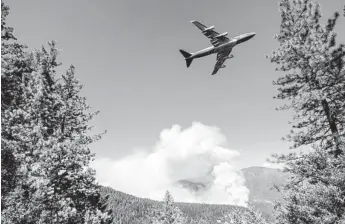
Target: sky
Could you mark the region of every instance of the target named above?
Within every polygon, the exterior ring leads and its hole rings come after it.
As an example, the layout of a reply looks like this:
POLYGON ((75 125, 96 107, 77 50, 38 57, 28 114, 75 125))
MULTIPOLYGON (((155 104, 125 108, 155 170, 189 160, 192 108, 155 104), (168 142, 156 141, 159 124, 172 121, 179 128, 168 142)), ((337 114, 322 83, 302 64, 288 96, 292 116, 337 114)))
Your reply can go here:
MULTIPOLYGON (((65 70, 72 63, 76 68, 76 75, 84 86, 82 94, 87 97, 89 104, 101 113, 93 120, 94 132, 101 132, 107 129, 107 134, 98 142, 92 145, 92 151, 96 153, 95 165, 99 180, 121 190, 137 195, 150 197, 143 192, 130 188, 129 180, 119 174, 116 170, 127 171, 129 176, 139 174, 145 177, 152 176, 161 164, 164 175, 147 184, 147 188, 156 188, 155 194, 178 180, 202 177, 202 183, 208 183, 211 176, 213 186, 227 185, 216 181, 223 175, 221 170, 228 170, 243 196, 241 200, 231 198, 221 201, 223 191, 218 189, 212 194, 220 197, 211 199, 216 202, 244 204, 248 193, 241 186, 243 179, 237 170, 245 167, 266 165, 265 160, 272 153, 287 153, 290 143, 280 141, 290 130, 289 122, 292 118, 292 112, 274 110, 284 102, 272 99, 277 93, 276 87, 271 84, 278 76, 274 65, 265 57, 278 47, 278 43, 273 39, 273 35, 279 32, 280 16, 278 9, 279 0, 220 0, 216 2, 206 0, 172 1, 150 0, 105 0, 101 1, 81 0, 69 1, 65 0, 55 1, 33 0, 29 1, 9 0, 4 2, 10 6, 9 25, 15 28, 15 36, 31 48, 39 48, 51 40, 55 40, 61 52, 60 59, 65 70), (248 32, 256 32, 256 37, 234 48, 232 52, 235 57, 226 62, 227 67, 221 70, 214 76, 210 75, 216 60, 214 55, 195 60, 188 69, 179 49, 193 52, 210 46, 208 39, 189 21, 196 20, 208 26, 213 25, 219 33, 228 32, 229 37, 248 32), (185 170, 194 170, 191 175, 176 174, 181 167, 185 170), (226 156, 218 152, 218 148, 229 150, 226 156), (200 156, 215 159, 200 160, 200 156), (173 141, 163 133, 174 136, 173 141), (210 166, 217 173, 209 173, 210 166), (141 167, 145 167, 140 174, 141 167)), ((344 4, 343 0, 319 0, 323 16, 327 18, 336 10, 341 10, 344 4)), ((337 28, 339 39, 345 39, 345 30, 338 29, 345 26, 344 18, 340 18, 337 28)), ((207 193, 197 200, 207 201, 207 193)), ((175 192, 186 198, 186 192, 175 192)))

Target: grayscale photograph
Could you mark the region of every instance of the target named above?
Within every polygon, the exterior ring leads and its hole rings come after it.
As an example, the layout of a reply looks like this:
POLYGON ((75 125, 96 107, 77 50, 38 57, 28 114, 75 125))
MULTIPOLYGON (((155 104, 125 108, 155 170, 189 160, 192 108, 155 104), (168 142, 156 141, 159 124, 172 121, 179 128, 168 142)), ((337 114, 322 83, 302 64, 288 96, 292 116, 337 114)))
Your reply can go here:
POLYGON ((1 0, 1 223, 6 224, 345 224, 345 0, 190 0, 186 1, 140 0, 63 0, 57 1, 35 0, 1 0))

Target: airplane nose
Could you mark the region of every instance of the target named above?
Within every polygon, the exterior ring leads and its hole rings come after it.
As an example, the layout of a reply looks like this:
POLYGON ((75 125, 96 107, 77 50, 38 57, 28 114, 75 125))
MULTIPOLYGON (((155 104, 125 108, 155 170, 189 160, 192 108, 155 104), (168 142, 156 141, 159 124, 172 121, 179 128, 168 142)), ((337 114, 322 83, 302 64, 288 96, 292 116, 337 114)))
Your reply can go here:
POLYGON ((257 34, 253 32, 254 33, 252 33, 247 34, 246 38, 245 36, 244 39, 248 40, 252 38, 257 34))
POLYGON ((243 42, 247 41, 252 38, 257 34, 253 32, 253 33, 244 34, 243 37, 238 40, 237 39, 237 44, 243 43, 243 42))

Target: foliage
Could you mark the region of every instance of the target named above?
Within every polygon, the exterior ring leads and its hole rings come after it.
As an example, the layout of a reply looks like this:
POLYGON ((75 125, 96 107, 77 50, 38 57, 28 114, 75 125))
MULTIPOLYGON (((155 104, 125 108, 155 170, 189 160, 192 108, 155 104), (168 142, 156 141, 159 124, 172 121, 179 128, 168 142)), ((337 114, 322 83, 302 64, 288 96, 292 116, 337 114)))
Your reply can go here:
POLYGON ((294 162, 288 162, 289 172, 295 172, 296 174, 285 187, 284 196, 284 202, 277 204, 278 218, 277 223, 316 223, 325 224, 338 223, 345 214, 345 157, 343 153, 337 158, 331 156, 322 149, 316 149, 313 153, 303 154, 297 159, 295 158, 294 162))
POLYGON ((335 25, 339 15, 337 11, 324 27, 319 21, 321 17, 320 6, 309 0, 281 0, 280 6, 282 19, 280 32, 276 37, 280 44, 279 48, 275 51, 270 59, 279 66, 277 70, 283 72, 284 76, 278 78, 274 85, 278 86, 279 93, 276 98, 291 102, 279 109, 292 109, 295 113, 293 120, 293 128, 287 139, 293 142, 293 147, 306 146, 312 146, 311 151, 298 154, 292 153, 285 155, 275 155, 276 162, 285 164, 284 171, 293 174, 289 182, 285 187, 284 196, 284 202, 277 204, 277 223, 289 223, 293 224, 312 223, 338 223, 345 214, 345 174, 344 170, 345 102, 345 45, 336 43, 335 25))
POLYGON ((109 207, 113 212, 114 216, 114 223, 129 224, 137 224, 142 223, 142 221, 154 205, 159 203, 148 199, 143 199, 135 197, 131 195, 116 191, 111 188, 107 187, 101 187, 100 191, 103 197, 108 197, 108 201, 109 207))
POLYGON ((60 79, 57 75, 55 70, 61 64, 57 62, 58 52, 54 42, 48 43, 50 48, 33 51, 15 41, 12 28, 6 27, 6 18, 9 8, 2 3, 2 70, 1 74, 2 88, 2 105, 1 116, 2 120, 1 141, 2 166, 1 209, 3 223, 108 223, 112 222, 111 214, 107 211, 106 199, 101 197, 98 186, 95 181, 95 171, 88 167, 90 162, 94 157, 87 146, 100 138, 100 135, 88 135, 91 128, 87 123, 97 114, 90 111, 85 99, 79 95, 82 87, 74 75, 74 69, 72 65, 60 79))
MULTIPOLYGON (((146 217, 152 217, 153 213, 163 207, 163 202, 151 200, 150 199, 140 198, 117 191, 114 190, 108 187, 102 187, 101 192, 103 196, 109 195, 109 206, 112 210, 114 215, 114 223, 131 224, 143 224, 149 221, 146 217)), ((181 211, 186 217, 186 223, 193 224, 200 224, 215 223, 219 218, 224 216, 227 214, 237 213, 241 214, 246 212, 247 208, 238 206, 230 205, 203 204, 195 203, 185 203, 175 202, 175 205, 179 207, 181 211)))
MULTIPOLYGON (((1 192, 2 198, 8 194, 8 191, 14 187, 17 181, 16 175, 14 175, 18 168, 18 164, 14 157, 13 150, 10 149, 11 143, 6 148, 6 141, 4 129, 12 124, 6 125, 6 121, 4 111, 11 106, 11 101, 14 101, 20 104, 24 101, 21 94, 14 94, 23 91, 21 85, 19 85, 21 81, 21 76, 15 74, 20 74, 25 73, 20 65, 23 64, 25 69, 29 67, 23 52, 25 47, 26 46, 9 43, 16 39, 13 35, 13 29, 6 26, 6 18, 10 9, 1 2, 1 40, 2 38, 1 47, 1 82, 2 86, 1 93, 1 110, 2 132, 1 145, 2 143, 1 152, 1 192)), ((3 199, 1 207, 3 208, 3 199)))
MULTIPOLYGON (((344 122, 345 123, 345 76, 344 65, 345 47, 344 44, 336 45, 336 35, 333 30, 340 13, 336 12, 333 17, 329 19, 326 26, 322 26, 319 21, 321 17, 319 4, 315 4, 308 0, 300 0, 296 1, 282 0, 280 4, 281 14, 282 20, 279 34, 276 37, 280 44, 278 50, 274 51, 270 61, 279 65, 278 70, 284 72, 284 76, 278 78, 274 85, 279 85, 278 89, 279 93, 276 98, 290 100, 291 103, 279 108, 282 109, 291 109, 295 112, 293 128, 290 135, 287 136, 289 140, 293 141, 295 147, 311 144, 317 144, 326 149, 330 149, 341 140, 339 138, 345 134, 344 122)), ((341 152, 336 148, 334 153, 337 155, 341 152)))
POLYGON ((173 197, 171 195, 167 190, 166 192, 163 200, 163 204, 160 208, 156 208, 151 214, 149 218, 149 223, 156 224, 182 224, 186 223, 186 219, 183 215, 181 211, 174 203, 173 197))
POLYGON ((251 208, 244 212, 240 212, 240 211, 229 214, 226 215, 217 221, 217 223, 224 224, 253 224, 251 223, 260 224, 268 224, 268 222, 262 217, 260 213, 255 210, 251 208))

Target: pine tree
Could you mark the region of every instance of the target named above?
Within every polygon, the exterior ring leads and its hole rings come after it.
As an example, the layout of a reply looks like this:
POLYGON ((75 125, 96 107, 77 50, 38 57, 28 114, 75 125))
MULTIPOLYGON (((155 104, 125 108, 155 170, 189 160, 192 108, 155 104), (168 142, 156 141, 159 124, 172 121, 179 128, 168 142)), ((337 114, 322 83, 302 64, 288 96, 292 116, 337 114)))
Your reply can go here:
MULTIPOLYGON (((16 39, 13 34, 13 28, 6 26, 6 17, 9 12, 9 7, 2 2, 1 3, 2 19, 1 24, 2 50, 1 48, 2 57, 1 80, 2 84, 1 93, 1 121, 2 123, 1 136, 1 208, 2 214, 11 214, 12 209, 22 215, 26 212, 31 212, 27 205, 30 204, 29 196, 32 192, 28 191, 28 186, 32 183, 31 174, 33 163, 33 152, 40 134, 37 130, 38 124, 35 122, 37 117, 36 108, 37 110, 37 94, 39 86, 39 78, 33 73, 34 67, 32 60, 32 55, 27 51, 27 47, 16 42, 16 39), (18 200, 15 196, 22 197, 22 201, 18 200)), ((6 216, 2 215, 2 221, 6 223, 6 216)), ((27 223, 31 223, 28 218, 27 223)))
MULTIPOLYGON (((17 101, 13 98, 20 97, 22 96, 16 93, 20 93, 20 78, 13 74, 18 73, 19 68, 15 65, 24 57, 16 58, 12 57, 15 51, 18 51, 21 56, 23 46, 15 45, 9 42, 15 40, 15 37, 13 35, 13 29, 6 26, 6 17, 9 13, 9 7, 5 6, 3 2, 1 2, 1 47, 1 82, 2 86, 1 91, 1 103, 2 127, 4 123, 4 112, 11 106, 12 102, 17 101)), ((8 147, 4 147, 9 134, 5 132, 2 128, 2 134, 1 139, 2 143, 1 152, 1 195, 5 196, 8 192, 15 184, 15 173, 18 165, 14 159, 13 153, 8 147)), ((4 206, 2 203, 2 208, 4 206)))
POLYGON ((87 123, 98 113, 93 113, 87 104, 86 99, 80 96, 81 86, 75 77, 73 65, 60 79, 56 73, 56 68, 61 64, 57 62, 58 53, 53 42, 49 43, 49 49, 42 48, 41 50, 31 51, 24 46, 16 43, 12 33, 13 29, 6 27, 5 18, 8 13, 8 9, 2 1, 2 112, 2 189, 2 223, 112 223, 112 217, 107 209, 106 198, 101 198, 99 187, 95 181, 95 171, 90 168, 89 163, 94 157, 88 147, 91 143, 100 139, 101 135, 89 136, 91 128, 87 123))
POLYGON ((334 154, 337 155, 341 153, 338 145, 345 133, 344 125, 345 121, 345 78, 344 64, 345 46, 342 44, 336 45, 336 35, 333 31, 339 15, 337 11, 333 17, 329 19, 326 26, 322 26, 319 21, 321 17, 319 4, 315 4, 308 0, 300 0, 296 1, 282 0, 280 4, 281 14, 282 19, 280 32, 276 37, 280 44, 279 50, 272 53, 271 62, 278 64, 277 70, 284 72, 286 74, 273 83, 278 86, 279 93, 276 98, 285 100, 291 100, 291 104, 285 105, 280 109, 291 109, 295 112, 293 129, 290 135, 288 135, 288 140, 293 141, 295 147, 316 143, 326 149, 332 150, 335 146, 334 154))
POLYGON ((302 224, 308 223, 323 224, 339 223, 345 214, 345 157, 343 153, 337 157, 331 156, 324 149, 316 148, 314 152, 302 155, 293 162, 288 162, 289 170, 295 174, 294 178, 290 180, 283 191, 284 202, 277 204, 277 223, 302 224))
POLYGON ((149 223, 156 224, 182 224, 186 223, 186 219, 183 215, 179 208, 174 204, 174 200, 169 191, 166 191, 163 201, 162 207, 154 209, 154 211, 149 216, 149 223))
POLYGON ((293 118, 293 128, 287 139, 293 142, 293 148, 309 145, 314 149, 310 152, 297 154, 293 153, 285 155, 275 155, 276 162, 286 163, 284 171, 295 175, 285 187, 285 201, 277 206, 278 214, 276 223, 337 223, 345 212, 345 174, 344 169, 345 101, 345 71, 344 66, 345 48, 343 44, 336 45, 335 25, 339 16, 337 12, 327 22, 325 26, 320 24, 321 13, 320 6, 309 0, 281 0, 280 7, 282 20, 279 34, 275 37, 281 45, 270 58, 272 62, 280 66, 276 69, 285 74, 272 84, 278 86, 279 93, 276 98, 291 102, 279 109, 292 109, 295 114, 293 118))
POLYGON ((41 101, 44 108, 41 108, 41 119, 46 131, 45 134, 46 140, 45 152, 41 154, 41 171, 47 177, 48 181, 43 191, 48 198, 45 203, 45 213, 41 215, 43 220, 55 220, 54 223, 83 223, 87 220, 87 223, 111 223, 111 218, 106 210, 106 206, 100 196, 99 187, 95 182, 95 172, 89 166, 90 161, 95 157, 89 150, 88 145, 100 139, 101 135, 89 136, 88 133, 92 128, 87 124, 98 112, 92 113, 90 108, 87 104, 85 98, 79 96, 82 87, 74 76, 74 68, 72 65, 59 82, 54 79, 55 74, 56 58, 58 54, 54 42, 50 44, 50 50, 46 51, 43 47, 41 55, 37 55, 38 63, 42 64, 42 74, 44 86, 41 101))

